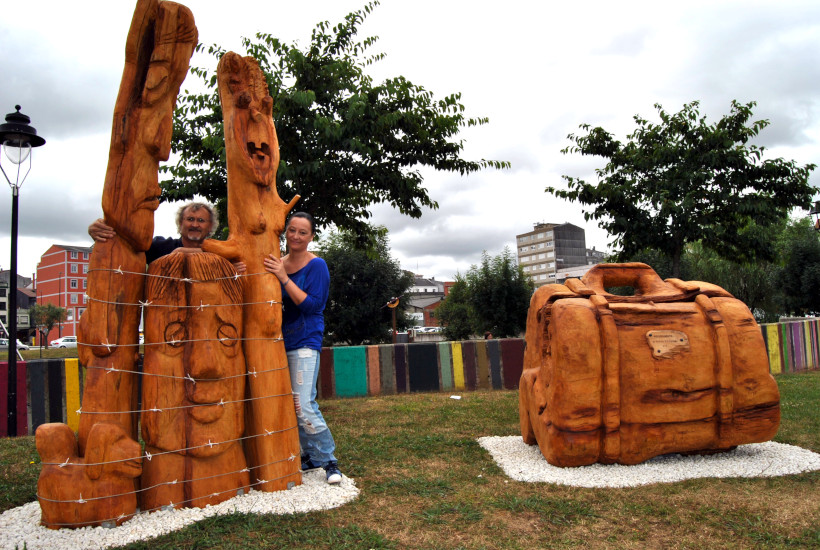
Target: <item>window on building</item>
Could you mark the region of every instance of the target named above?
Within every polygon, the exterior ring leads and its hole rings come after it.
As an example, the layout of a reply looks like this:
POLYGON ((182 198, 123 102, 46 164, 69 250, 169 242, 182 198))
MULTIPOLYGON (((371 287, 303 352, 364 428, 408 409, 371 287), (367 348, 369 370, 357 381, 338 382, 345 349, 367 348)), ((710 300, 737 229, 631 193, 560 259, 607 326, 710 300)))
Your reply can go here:
POLYGON ((542 253, 538 255, 538 259, 545 259, 546 255, 547 254, 542 253))
POLYGON ((83 289, 87 289, 87 279, 83 279, 83 289))
POLYGON ((78 252, 76 251, 71 251, 70 254, 70 258, 73 259, 78 259, 78 252))
POLYGON ((87 274, 88 272, 88 264, 84 264, 82 270, 83 274, 87 274))
POLYGON ((78 273, 78 264, 70 264, 70 272, 73 273, 78 273))
POLYGON ((546 244, 547 247, 552 247, 554 246, 554 242, 552 241, 547 241, 546 244))
POLYGON ((549 251, 546 253, 546 257, 549 258, 553 258, 554 256, 554 251, 549 251))
POLYGON ((545 243, 539 243, 538 246, 539 249, 541 249, 545 248, 545 243))
POLYGON ((85 311, 85 308, 78 308, 78 318, 81 318, 85 311))
POLYGON ((537 236, 538 239, 543 239, 545 237, 545 233, 541 232, 543 233, 538 233, 537 236))
POLYGON ((7 288, 0 288, 0 297, 6 297, 7 288))
POLYGON ((89 255, 88 252, 84 252, 83 254, 83 258, 84 260, 88 260, 89 259, 89 255))
POLYGON ((87 304, 88 299, 88 295, 87 294, 83 294, 83 303, 84 305, 87 304))
POLYGON ((553 236, 553 231, 549 231, 546 233, 546 237, 548 238, 552 238, 553 236))
POLYGON ((75 289, 79 288, 78 287, 78 280, 76 279, 70 279, 70 288, 75 289))
POLYGON ((73 304, 77 304, 78 302, 78 295, 74 293, 71 293, 70 296, 70 303, 73 304))
POLYGON ((5 302, 0 302, 0 310, 5 311, 7 308, 7 303, 5 302))
POLYGON ((536 246, 534 245, 530 245, 530 250, 535 250, 536 248, 536 246))

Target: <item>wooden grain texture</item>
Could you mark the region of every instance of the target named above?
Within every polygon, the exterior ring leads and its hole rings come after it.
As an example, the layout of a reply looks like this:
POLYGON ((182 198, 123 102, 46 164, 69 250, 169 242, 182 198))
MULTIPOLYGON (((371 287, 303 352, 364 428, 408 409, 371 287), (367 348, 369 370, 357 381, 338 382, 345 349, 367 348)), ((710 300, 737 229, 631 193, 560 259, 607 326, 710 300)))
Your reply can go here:
POLYGON ((218 88, 223 112, 228 182, 228 208, 229 238, 224 242, 208 240, 203 243, 203 250, 221 255, 233 262, 245 262, 248 274, 244 286, 244 332, 246 339, 244 353, 248 371, 248 394, 251 399, 246 410, 246 451, 255 488, 267 491, 281 490, 301 482, 299 441, 289 373, 281 330, 282 316, 280 283, 275 276, 265 272, 262 259, 269 254, 280 255, 280 235, 284 229, 286 216, 299 197, 286 204, 279 196, 275 186, 279 157, 278 141, 272 118, 272 102, 264 75, 255 59, 228 52, 221 58, 217 70, 218 88))
MULTIPOLYGON (((154 230, 153 216, 159 202, 158 164, 169 158, 173 111, 180 86, 186 75, 190 58, 197 41, 197 32, 191 11, 177 3, 154 0, 138 0, 126 41, 124 70, 114 110, 112 133, 102 198, 104 221, 116 230, 116 237, 95 245, 90 261, 88 279, 89 302, 80 322, 78 351, 81 363, 87 368, 78 436, 77 456, 87 458, 91 434, 98 424, 116 424, 131 441, 136 440, 137 414, 137 385, 134 370, 138 348, 139 304, 144 292, 145 251, 149 248, 154 230)), ((121 503, 82 506, 82 525, 110 519, 113 508, 127 515, 135 511, 136 499, 130 495, 121 497, 121 503)), ((62 494, 58 486, 46 483, 42 488, 44 497, 54 500, 62 494)), ((37 439, 40 453, 53 454, 49 441, 37 439)), ((51 514, 47 499, 40 502, 44 516, 51 514)), ((103 486, 94 489, 95 493, 104 494, 103 486)), ((108 499, 94 502, 108 503, 108 499)))
POLYGON ((41 523, 50 528, 94 526, 100 524, 119 525, 134 514, 137 504, 135 478, 139 476, 142 451, 139 444, 129 437, 119 425, 108 423, 97 423, 89 432, 85 457, 79 457, 74 433, 65 423, 50 423, 39 426, 36 431, 36 446, 44 465, 38 483, 38 499, 42 510, 41 523))
POLYGON ((747 306, 717 286, 701 281, 662 280, 646 264, 604 264, 594 267, 583 279, 543 286, 533 295, 528 316, 524 368, 519 385, 519 408, 522 436, 528 444, 537 444, 551 465, 578 466, 597 462, 635 464, 661 454, 722 451, 743 444, 770 440, 778 430, 780 417, 778 388, 769 373, 767 353, 760 330, 747 306), (634 288, 633 296, 616 296, 606 290, 620 285, 634 288))
POLYGON ((171 503, 176 507, 202 507, 229 499, 248 486, 249 477, 241 440, 244 431, 245 363, 242 347, 242 285, 229 261, 210 253, 171 254, 154 261, 149 267, 146 294, 147 307, 145 316, 146 348, 143 369, 143 408, 141 432, 147 450, 154 458, 144 463, 141 506, 143 510, 153 510, 171 503))

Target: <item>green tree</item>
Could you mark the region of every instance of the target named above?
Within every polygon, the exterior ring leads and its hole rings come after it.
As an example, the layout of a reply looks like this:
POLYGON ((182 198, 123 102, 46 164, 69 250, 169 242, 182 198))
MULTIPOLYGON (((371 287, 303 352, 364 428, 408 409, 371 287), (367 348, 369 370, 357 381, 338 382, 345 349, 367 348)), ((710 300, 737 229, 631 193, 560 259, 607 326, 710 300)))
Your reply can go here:
MULTIPOLYGON (((718 285, 746 304, 760 322, 775 322, 782 313, 782 293, 778 280, 782 270, 777 262, 762 261, 750 262, 737 262, 721 257, 713 251, 703 246, 701 242, 688 244, 683 261, 685 267, 683 279, 705 281, 718 285)), ((782 226, 775 226, 775 229, 782 230, 782 226)))
POLYGON ((470 301, 475 315, 474 332, 480 335, 489 330, 496 337, 517 336, 525 330, 528 309, 533 290, 533 284, 517 263, 513 254, 507 246, 500 255, 491 258, 486 251, 482 255, 482 263, 478 266, 472 266, 465 276, 470 294, 470 301))
POLYGON ((792 314, 797 316, 816 315, 820 313, 820 234, 814 230, 810 221, 806 218, 790 225, 783 233, 781 244, 784 252, 783 267, 778 280, 782 286, 784 297, 783 309, 785 314, 792 314))
MULTIPOLYGON (((321 237, 317 253, 327 262, 330 275, 330 286, 328 302, 325 311, 325 345, 344 344, 356 345, 389 342, 391 338, 389 330, 392 326, 392 310, 385 305, 394 297, 400 297, 412 286, 413 276, 401 270, 399 262, 390 257, 389 241, 383 228, 378 229, 379 235, 367 250, 354 248, 355 237, 350 231, 334 232, 321 237)), ((407 324, 404 300, 400 300, 400 304, 396 310, 398 328, 405 328, 407 324)))
POLYGON ((38 327, 40 334, 40 343, 45 342, 45 347, 48 348, 48 341, 47 336, 57 323, 64 321, 67 316, 67 309, 50 303, 45 304, 34 304, 30 309, 29 314, 31 322, 38 327))
MULTIPOLYGON (((375 84, 365 72, 366 67, 385 55, 368 53, 377 37, 356 41, 358 27, 379 2, 372 1, 331 28, 328 22, 318 23, 306 48, 284 43, 270 34, 258 33, 255 41, 243 38, 243 48, 256 59, 267 76, 280 147, 281 160, 277 177, 277 190, 286 202, 296 194, 303 196, 298 208, 312 213, 321 227, 334 226, 354 232, 359 246, 374 236, 374 228, 367 223, 370 205, 386 201, 403 214, 419 219, 423 207, 437 208, 437 203, 427 194, 419 167, 469 174, 488 167, 509 168, 508 162, 486 160, 470 161, 462 159, 463 141, 456 138, 463 128, 487 124, 488 118, 467 118, 458 92, 436 100, 432 92, 399 76, 375 84)), ((179 161, 162 169, 172 177, 161 182, 163 200, 189 199, 196 193, 212 200, 225 213, 226 173, 221 106, 218 100, 215 71, 192 67, 191 72, 202 79, 208 92, 180 94, 175 112, 172 148, 179 161)), ((220 46, 197 47, 219 59, 225 52, 220 46)))
POLYGON ((456 274, 454 283, 450 288, 448 295, 435 311, 435 315, 443 327, 443 332, 446 339, 451 341, 468 339, 474 334, 475 314, 470 299, 470 291, 466 279, 461 274, 456 274))
POLYGON ((748 142, 770 123, 765 120, 751 122, 753 102, 743 105, 733 100, 730 114, 710 126, 698 111, 699 101, 684 105, 679 113, 669 114, 655 104, 661 122, 657 124, 635 115, 636 129, 623 144, 602 128, 583 124, 584 134, 567 136, 574 144, 561 151, 565 154, 575 153, 605 157, 608 161, 604 168, 596 170, 598 184, 591 184, 579 178, 563 175, 569 189, 546 188, 546 192, 589 206, 584 212, 585 218, 598 220, 599 225, 614 237, 614 245, 620 248, 620 257, 625 258, 645 249, 660 249, 671 258, 673 277, 681 276, 681 260, 686 244, 698 241, 721 256, 746 261, 775 259, 776 251, 772 242, 765 239, 766 229, 779 220, 791 207, 807 205, 813 192, 807 178, 816 165, 797 166, 795 162, 781 159, 763 160, 764 148, 748 142))

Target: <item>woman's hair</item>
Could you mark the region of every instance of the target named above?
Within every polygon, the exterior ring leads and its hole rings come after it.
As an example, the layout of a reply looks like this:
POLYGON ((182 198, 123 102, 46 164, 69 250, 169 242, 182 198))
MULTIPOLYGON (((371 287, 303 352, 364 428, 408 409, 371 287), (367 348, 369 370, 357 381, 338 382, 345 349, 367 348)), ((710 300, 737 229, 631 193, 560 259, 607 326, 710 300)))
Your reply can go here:
POLYGON ((211 222, 211 226, 210 231, 207 237, 212 237, 215 233, 219 224, 217 213, 215 208, 208 203, 198 202, 192 202, 181 205, 176 214, 176 221, 177 229, 181 232, 184 213, 186 209, 191 208, 192 212, 196 212, 201 209, 205 209, 210 214, 211 222))
POLYGON ((296 212, 291 215, 288 220, 286 227, 290 224, 290 220, 294 218, 301 218, 306 220, 310 223, 311 229, 311 233, 315 235, 316 229, 316 222, 313 216, 305 212, 296 212))

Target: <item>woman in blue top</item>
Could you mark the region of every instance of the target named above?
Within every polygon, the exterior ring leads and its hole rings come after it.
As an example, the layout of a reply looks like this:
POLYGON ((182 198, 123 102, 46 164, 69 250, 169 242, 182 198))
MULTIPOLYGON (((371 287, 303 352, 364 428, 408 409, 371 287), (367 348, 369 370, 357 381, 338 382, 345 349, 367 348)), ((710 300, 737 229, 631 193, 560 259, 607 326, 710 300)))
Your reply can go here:
POLYGON ((307 470, 321 467, 325 470, 328 483, 337 484, 343 479, 334 454, 336 444, 316 402, 317 384, 324 327, 323 313, 328 296, 330 278, 326 262, 306 249, 315 236, 315 220, 308 213, 298 212, 291 216, 286 228, 287 255, 280 259, 271 254, 264 259, 265 268, 279 279, 282 287, 283 307, 282 330, 295 402, 302 456, 302 469, 307 470))

